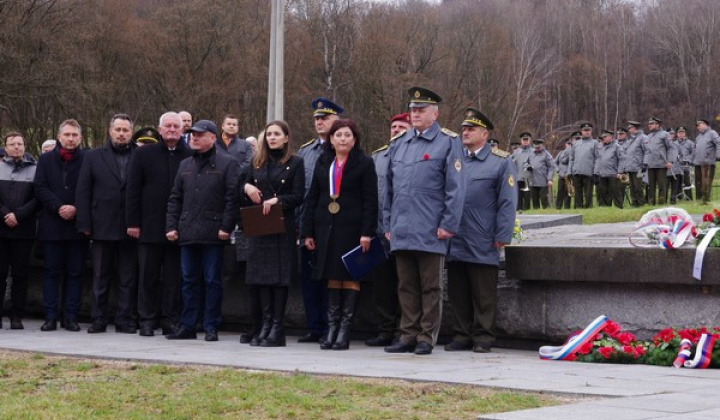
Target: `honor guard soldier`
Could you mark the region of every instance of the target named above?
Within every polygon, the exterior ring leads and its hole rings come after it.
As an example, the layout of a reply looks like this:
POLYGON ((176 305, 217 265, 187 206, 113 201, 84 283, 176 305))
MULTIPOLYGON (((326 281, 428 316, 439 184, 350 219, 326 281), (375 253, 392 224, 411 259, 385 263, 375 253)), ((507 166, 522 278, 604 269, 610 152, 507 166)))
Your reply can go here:
POLYGON ((575 192, 575 208, 592 208, 593 184, 592 179, 597 151, 597 144, 596 140, 592 138, 592 133, 593 125, 587 122, 580 125, 581 139, 576 142, 570 152, 570 173, 572 174, 575 192))
POLYGON ((594 169, 594 173, 597 183, 597 196, 598 206, 611 206, 613 202, 617 208, 623 208, 624 197, 622 191, 620 180, 624 174, 625 151, 613 138, 614 132, 605 129, 601 134, 601 143, 598 148, 594 169))
POLYGON ((629 177, 630 195, 630 202, 633 207, 639 207, 644 205, 646 201, 644 193, 643 172, 643 163, 644 153, 642 145, 647 137, 642 129, 642 125, 639 121, 628 120, 628 128, 629 138, 625 141, 624 146, 626 153, 625 170, 629 177))
MULTIPOLYGON (((365 341, 366 345, 375 347, 386 346, 392 344, 399 321, 398 317, 399 307, 397 292, 397 273, 394 255, 390 254, 389 258, 374 269, 373 274, 373 300, 378 322, 379 335, 365 341)), ((374 162, 378 181, 379 209, 382 209, 384 200, 387 171, 390 162, 389 145, 411 128, 409 113, 403 113, 395 116, 391 119, 390 133, 391 137, 390 143, 379 148, 372 153, 372 158, 374 162)), ((385 230, 382 225, 382 211, 378 211, 378 235, 386 251, 391 251, 389 242, 384 236, 385 230)))
MULTIPOLYGON (((325 334, 327 329, 327 288, 326 281, 320 281, 312 278, 313 268, 315 253, 308 250, 305 246, 301 246, 301 286, 306 319, 306 326, 309 332, 298 339, 298 342, 318 343, 325 334)), ((328 132, 333 123, 345 111, 342 107, 327 99, 320 97, 312 101, 314 125, 317 134, 316 138, 300 146, 298 154, 304 161, 305 179, 305 200, 309 191, 316 163, 323 151, 323 145, 327 138, 328 132)), ((305 204, 298 209, 297 220, 302 222, 304 218, 305 204)), ((304 238, 300 238, 302 244, 304 238)))
POLYGON ((398 295, 401 307, 400 340, 395 344, 385 347, 385 351, 392 353, 413 352, 420 355, 430 354, 436 342, 441 323, 442 307, 442 272, 449 239, 459 230, 465 191, 462 175, 462 155, 461 142, 456 133, 440 128, 436 120, 439 114, 438 105, 442 98, 434 92, 420 87, 409 88, 411 123, 413 128, 394 141, 390 149, 390 163, 386 179, 386 189, 383 212, 383 224, 386 236, 396 257, 398 280, 398 295))
POLYGON ((497 148, 499 147, 499 143, 497 139, 492 138, 488 140, 488 144, 492 147, 490 148, 497 148))
POLYGON ((530 177, 531 195, 533 209, 545 208, 549 208, 548 190, 552 188, 553 179, 556 168, 552 155, 544 148, 545 139, 539 138, 533 141, 533 151, 530 156, 528 169, 531 173, 530 177))
POLYGON ((468 108, 462 125, 463 159, 463 179, 467 186, 460 230, 450 241, 448 256, 448 294, 454 313, 454 340, 444 347, 446 351, 472 350, 481 353, 489 352, 495 340, 495 321, 497 305, 497 291, 499 256, 499 249, 511 242, 516 216, 516 177, 515 166, 509 157, 509 153, 490 147, 486 143, 489 133, 493 128, 492 122, 477 109, 468 108))
POLYGON ((572 145, 572 136, 564 140, 564 149, 555 157, 555 164, 558 169, 558 185, 556 203, 556 209, 559 210, 571 208, 571 190, 568 189, 569 185, 572 181, 569 175, 569 156, 572 145))
POLYGON ((692 200, 692 180, 690 174, 695 151, 695 143, 687 137, 687 129, 680 125, 676 130, 677 137, 676 142, 678 148, 680 164, 682 168, 682 195, 683 199, 692 200))
POLYGON ((672 163, 677 152, 673 145, 669 134, 661 128, 662 120, 653 117, 648 120, 648 129, 649 133, 642 144, 644 153, 643 168, 647 168, 649 189, 648 194, 648 204, 653 205, 657 203, 661 205, 665 204, 667 191, 667 170, 672 169, 672 163), (657 201, 656 198, 656 189, 657 191, 657 201))
POLYGON ((717 132, 711 129, 708 120, 700 119, 696 121, 697 135, 695 141, 695 152, 693 162, 695 170, 696 199, 701 200, 703 204, 709 203, 711 196, 711 191, 715 173, 716 161, 720 159, 720 138, 717 132))
POLYGON ((518 175, 518 192, 517 211, 529 210, 531 201, 530 186, 530 180, 532 175, 529 169, 529 160, 532 153, 531 142, 532 134, 526 131, 519 134, 520 142, 520 147, 513 152, 512 157, 516 167, 516 172, 518 175))

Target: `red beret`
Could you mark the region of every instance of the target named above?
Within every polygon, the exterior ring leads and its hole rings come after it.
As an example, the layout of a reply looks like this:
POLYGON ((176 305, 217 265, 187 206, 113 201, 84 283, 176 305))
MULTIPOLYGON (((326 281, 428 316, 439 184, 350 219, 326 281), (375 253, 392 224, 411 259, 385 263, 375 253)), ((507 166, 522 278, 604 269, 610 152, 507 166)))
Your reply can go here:
POLYGON ((391 119, 391 123, 397 121, 411 122, 410 121, 409 114, 407 113, 403 113, 401 114, 396 115, 391 119))

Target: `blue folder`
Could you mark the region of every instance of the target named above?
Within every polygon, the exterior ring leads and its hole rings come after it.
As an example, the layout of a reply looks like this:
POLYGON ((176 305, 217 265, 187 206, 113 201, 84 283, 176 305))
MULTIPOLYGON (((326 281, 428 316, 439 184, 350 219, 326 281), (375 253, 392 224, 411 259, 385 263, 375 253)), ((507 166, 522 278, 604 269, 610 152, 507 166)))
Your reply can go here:
POLYGON ((370 245, 370 249, 364 254, 360 245, 359 245, 343 255, 342 260, 348 272, 353 279, 358 279, 370 274, 375 267, 388 259, 381 241, 378 237, 372 237, 370 245))

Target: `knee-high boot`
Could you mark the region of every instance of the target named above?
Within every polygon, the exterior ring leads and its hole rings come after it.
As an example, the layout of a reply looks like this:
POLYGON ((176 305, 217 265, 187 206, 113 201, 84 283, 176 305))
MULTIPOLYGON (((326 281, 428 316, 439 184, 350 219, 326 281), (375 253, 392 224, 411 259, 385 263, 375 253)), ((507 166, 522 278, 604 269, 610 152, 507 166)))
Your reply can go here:
POLYGON ((260 288, 257 286, 248 286, 249 296, 249 306, 251 322, 251 328, 247 333, 241 334, 239 341, 244 344, 250 343, 255 336, 258 335, 261 330, 263 322, 262 321, 262 313, 260 299, 260 288))
POLYGON ((265 339, 261 341, 260 346, 263 347, 283 347, 286 345, 286 341, 284 325, 284 319, 288 294, 288 287, 274 287, 272 290, 273 297, 272 310, 272 326, 269 333, 265 339))
POLYGON ((328 305, 327 307, 328 329, 327 333, 319 347, 324 350, 331 349, 336 340, 336 338, 340 324, 341 312, 341 289, 330 288, 328 291, 328 305))
POLYGON ((337 337, 332 347, 333 350, 345 350, 349 348, 349 341, 350 329, 354 316, 356 303, 359 292, 355 290, 343 289, 342 292, 342 316, 337 337))
POLYGON ((258 333, 254 335, 250 342, 250 346, 259 346, 263 340, 265 340, 270 332, 272 325, 273 311, 272 313, 273 305, 273 295, 271 287, 263 286, 259 286, 260 307, 262 318, 262 324, 258 333))

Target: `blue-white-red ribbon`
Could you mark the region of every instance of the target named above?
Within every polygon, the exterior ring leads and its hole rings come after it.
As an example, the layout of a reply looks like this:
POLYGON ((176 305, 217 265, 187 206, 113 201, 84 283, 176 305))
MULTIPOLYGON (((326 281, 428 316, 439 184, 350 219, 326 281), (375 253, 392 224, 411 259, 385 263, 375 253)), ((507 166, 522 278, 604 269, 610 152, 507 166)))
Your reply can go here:
POLYGON ((595 339, 596 335, 602 331, 608 323, 609 320, 607 316, 601 315, 590 324, 580 333, 570 338, 567 343, 562 346, 542 346, 539 350, 539 355, 541 359, 548 360, 565 360, 571 355, 576 353, 582 345, 595 339))
POLYGON ((673 363, 674 368, 679 368, 683 367, 685 362, 690 358, 691 354, 691 348, 692 344, 689 339, 683 339, 681 342, 679 351, 677 356, 673 363))
POLYGON ((342 176, 344 165, 337 165, 337 158, 332 161, 329 171, 329 189, 330 197, 334 199, 340 196, 340 192, 342 176))
POLYGON ((711 361, 715 338, 710 334, 702 334, 696 348, 695 357, 691 360, 684 361, 684 367, 689 368, 693 368, 704 369, 709 367, 711 361))

